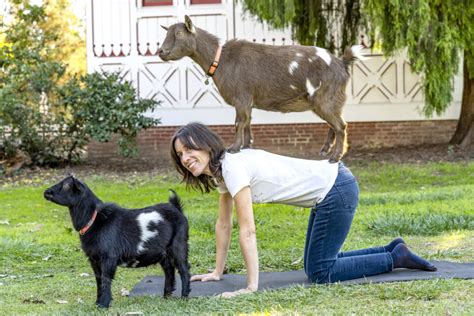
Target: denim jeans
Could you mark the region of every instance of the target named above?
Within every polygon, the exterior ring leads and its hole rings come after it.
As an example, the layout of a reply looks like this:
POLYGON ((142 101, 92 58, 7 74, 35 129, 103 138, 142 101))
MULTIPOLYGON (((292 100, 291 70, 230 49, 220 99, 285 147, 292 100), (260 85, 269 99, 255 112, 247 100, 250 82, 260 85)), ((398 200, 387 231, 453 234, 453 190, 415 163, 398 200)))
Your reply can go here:
POLYGON ((353 279, 392 271, 393 263, 391 255, 382 247, 371 248, 346 252, 339 252, 348 234, 355 212, 358 203, 359 189, 356 179, 341 161, 338 168, 338 174, 334 185, 323 200, 311 209, 308 225, 304 254, 304 266, 305 272, 311 282, 316 283, 329 283, 353 279))

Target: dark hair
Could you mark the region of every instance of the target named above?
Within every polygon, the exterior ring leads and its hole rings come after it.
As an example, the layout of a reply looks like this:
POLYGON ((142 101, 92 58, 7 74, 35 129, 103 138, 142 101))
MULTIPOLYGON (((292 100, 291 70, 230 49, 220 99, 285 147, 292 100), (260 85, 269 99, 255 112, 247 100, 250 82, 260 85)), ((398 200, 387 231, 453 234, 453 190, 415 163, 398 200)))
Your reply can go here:
POLYGON ((186 183, 186 186, 207 193, 216 187, 216 184, 213 178, 220 182, 222 181, 221 160, 223 157, 226 150, 224 143, 220 136, 201 123, 196 122, 192 122, 178 129, 173 136, 171 140, 171 155, 172 161, 176 169, 183 177, 182 181, 186 183), (203 150, 208 152, 210 156, 209 167, 213 177, 206 174, 202 174, 198 177, 196 177, 182 165, 181 160, 175 149, 175 143, 178 138, 184 146, 190 149, 197 150, 203 150))

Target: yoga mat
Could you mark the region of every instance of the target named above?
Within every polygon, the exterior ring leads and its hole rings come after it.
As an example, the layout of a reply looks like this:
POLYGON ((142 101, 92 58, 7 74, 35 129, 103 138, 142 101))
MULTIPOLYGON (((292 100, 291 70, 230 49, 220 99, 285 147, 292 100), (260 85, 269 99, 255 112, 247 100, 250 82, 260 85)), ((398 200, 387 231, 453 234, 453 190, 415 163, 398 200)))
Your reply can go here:
MULTIPOLYGON (((440 278, 451 278, 474 279, 474 263, 458 263, 443 261, 430 261, 439 269, 434 272, 404 269, 396 269, 390 272, 373 276, 340 282, 342 284, 358 284, 421 280, 440 278)), ((234 291, 246 287, 246 275, 226 274, 221 281, 213 282, 191 282, 191 290, 190 297, 207 296, 217 295, 229 291, 234 291)), ((309 282, 304 271, 298 271, 276 272, 264 272, 260 273, 259 283, 259 290, 279 289, 286 288, 297 285, 308 286, 314 285, 309 282)), ((134 287, 129 296, 163 296, 164 276, 147 276, 139 283, 134 287)), ((176 289, 172 296, 179 297, 181 292, 181 281, 178 274, 176 277, 176 289)))

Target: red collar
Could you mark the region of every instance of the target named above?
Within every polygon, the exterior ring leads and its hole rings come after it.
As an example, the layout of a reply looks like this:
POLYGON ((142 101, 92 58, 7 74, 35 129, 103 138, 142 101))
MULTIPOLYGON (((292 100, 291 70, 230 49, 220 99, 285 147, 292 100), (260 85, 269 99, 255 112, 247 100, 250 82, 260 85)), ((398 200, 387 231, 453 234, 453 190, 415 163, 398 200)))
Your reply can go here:
POLYGON ((208 72, 207 70, 207 75, 212 77, 214 74, 216 70, 219 65, 220 56, 221 54, 222 48, 223 47, 219 46, 218 47, 214 60, 210 66, 208 72))
POLYGON ((80 235, 84 235, 90 228, 93 224, 96 218, 98 212, 95 210, 93 214, 91 219, 90 220, 79 232, 80 235))

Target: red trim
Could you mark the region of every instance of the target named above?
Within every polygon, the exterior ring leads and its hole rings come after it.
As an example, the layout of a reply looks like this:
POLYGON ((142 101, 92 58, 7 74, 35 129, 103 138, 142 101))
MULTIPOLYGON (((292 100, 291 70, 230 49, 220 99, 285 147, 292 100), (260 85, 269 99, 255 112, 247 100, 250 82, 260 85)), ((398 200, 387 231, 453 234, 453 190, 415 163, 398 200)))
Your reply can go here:
POLYGON ((142 4, 144 7, 147 6, 158 6, 173 5, 173 0, 155 0, 150 1, 142 0, 142 4))
POLYGON ((201 4, 219 4, 223 2, 220 0, 190 0, 190 4, 192 5, 201 4))
POLYGON ((88 223, 79 231, 80 235, 84 235, 90 228, 93 224, 96 218, 98 212, 95 210, 92 216, 92 217, 88 223))

